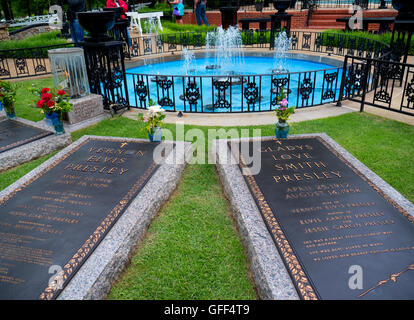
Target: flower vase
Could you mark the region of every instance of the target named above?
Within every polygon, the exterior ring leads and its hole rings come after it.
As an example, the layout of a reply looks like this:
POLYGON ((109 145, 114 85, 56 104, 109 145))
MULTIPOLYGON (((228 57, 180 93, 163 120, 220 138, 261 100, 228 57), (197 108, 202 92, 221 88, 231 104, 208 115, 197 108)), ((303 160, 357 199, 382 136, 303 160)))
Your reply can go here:
POLYGON ((57 135, 61 135, 65 133, 65 132, 62 119, 62 113, 60 112, 53 112, 51 115, 52 122, 55 129, 55 134, 57 135))
POLYGON ((275 132, 276 138, 287 138, 288 136, 289 131, 290 127, 288 123, 286 122, 282 122, 278 121, 276 124, 275 132))
POLYGON ((148 133, 149 140, 152 142, 161 142, 162 138, 162 131, 161 127, 154 127, 156 128, 151 128, 151 133, 148 133))
POLYGON ((53 126, 53 123, 52 112, 48 112, 46 113, 45 114, 45 124, 48 126, 53 126))
POLYGON ((4 108, 6 112, 7 118, 10 119, 14 119, 16 116, 15 111, 13 103, 11 106, 5 107, 4 108))

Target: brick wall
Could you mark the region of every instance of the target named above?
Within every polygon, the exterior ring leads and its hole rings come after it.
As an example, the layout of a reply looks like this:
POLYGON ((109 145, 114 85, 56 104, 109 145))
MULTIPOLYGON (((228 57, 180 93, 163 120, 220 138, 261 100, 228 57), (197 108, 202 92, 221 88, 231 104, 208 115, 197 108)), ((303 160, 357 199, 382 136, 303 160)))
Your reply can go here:
MULTIPOLYGON (((307 12, 307 9, 302 11, 286 11, 290 14, 293 14, 291 22, 291 28, 297 29, 300 28, 305 28, 307 12)), ((271 11, 261 12, 251 11, 245 12, 240 10, 237 14, 237 20, 243 18, 270 17, 270 15, 276 13, 276 11, 271 11)), ((206 14, 209 23, 217 26, 221 26, 221 15, 220 11, 208 11, 206 14)), ((189 11, 184 13, 183 20, 184 24, 197 24, 195 13, 189 11)), ((249 28, 255 29, 259 29, 259 23, 251 23, 249 28)), ((270 21, 267 26, 270 30, 270 21)))
MULTIPOLYGON (((308 10, 304 10, 300 11, 296 10, 288 10, 287 13, 292 14, 291 27, 293 29, 301 29, 306 28, 306 22, 308 10)), ((394 17, 397 15, 397 11, 390 9, 385 10, 368 10, 364 11, 364 17, 394 17)), ((270 11, 262 12, 250 11, 246 12, 240 11, 237 14, 237 21, 241 18, 256 17, 268 17, 276 12, 270 11)), ((221 15, 220 11, 208 11, 206 14, 209 23, 219 26, 221 25, 221 15)), ((184 13, 183 22, 186 24, 197 24, 195 13, 189 11, 184 13)), ((379 24, 370 24, 369 30, 379 30, 379 24)), ((258 23, 251 23, 249 28, 256 29, 260 28, 258 23)), ((270 21, 267 26, 270 30, 270 21)), ((344 12, 339 12, 338 10, 338 14, 344 12)), ((338 24, 341 26, 344 24, 338 24)), ((349 12, 349 16, 351 15, 349 12)))

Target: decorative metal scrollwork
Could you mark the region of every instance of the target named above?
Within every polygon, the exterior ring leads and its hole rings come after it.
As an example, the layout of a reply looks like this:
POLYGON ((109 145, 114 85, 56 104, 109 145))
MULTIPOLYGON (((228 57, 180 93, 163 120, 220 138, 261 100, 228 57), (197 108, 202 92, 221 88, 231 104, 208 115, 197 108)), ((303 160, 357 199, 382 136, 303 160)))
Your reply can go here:
POLYGON ((322 96, 322 100, 334 99, 335 97, 335 92, 333 89, 333 84, 336 79, 337 79, 338 75, 337 71, 333 73, 326 73, 324 76, 324 84, 326 85, 326 89, 322 96))
POLYGON ((169 93, 169 89, 173 86, 173 81, 170 79, 159 78, 157 77, 156 81, 158 89, 162 90, 161 91, 161 99, 159 94, 158 96, 158 101, 159 105, 166 107, 172 107, 174 106, 174 102, 170 97, 169 93))
POLYGON ((120 68, 118 66, 111 71, 111 80, 110 87, 115 88, 119 88, 122 86, 123 78, 123 74, 120 68))
POLYGON ((250 109, 250 106, 253 106, 253 109, 255 104, 258 100, 259 96, 259 89, 256 83, 257 82, 252 81, 254 82, 249 81, 246 85, 244 89, 244 97, 250 109))
POLYGON ((136 94, 139 98, 140 102, 144 102, 145 101, 148 94, 148 90, 147 86, 143 80, 138 80, 135 86, 135 92, 136 94))
POLYGON ((0 76, 10 76, 10 72, 6 69, 4 68, 0 68, 0 76))
POLYGON ((163 52, 164 50, 164 45, 162 40, 161 37, 158 36, 156 40, 156 44, 158 52, 163 52))
POLYGON ((349 96, 354 95, 355 91, 358 92, 362 89, 363 77, 363 69, 362 71, 363 65, 361 64, 354 64, 356 65, 351 65, 348 69, 347 76, 346 74, 344 86, 345 96, 349 96))
POLYGON ((143 39, 144 49, 144 54, 151 53, 152 53, 152 39, 150 38, 145 38, 143 39))
POLYGON ((298 42, 298 38, 296 34, 297 33, 293 33, 291 37, 291 48, 292 50, 296 50, 297 48, 298 42))
POLYGON ((230 108, 231 106, 230 102, 226 99, 226 92, 227 90, 230 86, 230 78, 227 78, 221 77, 219 78, 213 78, 213 79, 212 83, 214 87, 218 92, 217 97, 218 98, 214 100, 213 106, 215 109, 220 108, 230 108))
POLYGON ((40 64, 36 66, 34 70, 35 70, 35 73, 39 73, 46 72, 47 70, 45 66, 40 64))
POLYGON ((391 98, 389 94, 386 90, 387 89, 382 89, 374 94, 374 101, 384 102, 385 103, 389 103, 391 102, 391 98))
POLYGON ((197 84, 195 80, 189 80, 185 89, 185 93, 184 94, 185 100, 189 102, 190 106, 193 107, 197 106, 199 100, 201 96, 199 86, 198 88, 197 84))
POLYGON ((414 75, 411 80, 411 81, 406 83, 405 94, 405 95, 407 98, 408 103, 414 103, 414 75))
POLYGON ((289 78, 287 77, 282 77, 284 78, 278 77, 274 77, 276 78, 272 78, 271 83, 271 98, 272 96, 271 102, 271 106, 276 106, 278 103, 278 98, 281 92, 282 87, 284 87, 288 84, 289 80, 289 78))
POLYGON ((305 49, 310 50, 311 46, 310 42, 311 36, 311 34, 308 34, 304 33, 303 36, 302 49, 305 49))
POLYGON ((174 36, 168 36, 168 50, 175 50, 177 48, 176 41, 176 35, 172 35, 174 36))
POLYGON ((313 84, 310 78, 310 74, 307 78, 306 75, 300 86, 299 92, 302 98, 302 101, 306 100, 308 103, 309 98, 313 91, 313 84))
POLYGON ((27 73, 25 72, 27 65, 27 63, 25 58, 19 57, 14 59, 15 64, 18 73, 27 73))
POLYGON ((318 34, 315 40, 315 45, 316 51, 321 51, 321 47, 323 43, 322 38, 320 34, 318 34))

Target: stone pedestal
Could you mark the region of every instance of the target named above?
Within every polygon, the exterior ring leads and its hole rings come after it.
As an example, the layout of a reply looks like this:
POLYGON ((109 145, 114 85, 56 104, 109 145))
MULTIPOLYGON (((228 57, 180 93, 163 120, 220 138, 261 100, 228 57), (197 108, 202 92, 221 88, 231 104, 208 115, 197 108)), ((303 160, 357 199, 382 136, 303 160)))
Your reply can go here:
POLYGON ((63 120, 72 125, 101 115, 104 113, 102 97, 101 95, 93 94, 88 95, 77 99, 72 99, 69 101, 73 104, 73 108, 71 112, 64 114, 63 120))

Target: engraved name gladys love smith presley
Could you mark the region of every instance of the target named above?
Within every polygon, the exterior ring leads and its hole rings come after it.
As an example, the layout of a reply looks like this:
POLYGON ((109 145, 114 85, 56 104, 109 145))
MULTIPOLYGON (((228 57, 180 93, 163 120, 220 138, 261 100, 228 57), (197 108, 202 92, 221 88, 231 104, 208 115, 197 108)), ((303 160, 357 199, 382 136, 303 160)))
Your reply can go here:
POLYGON ((328 166, 322 161, 316 161, 311 153, 313 149, 311 145, 291 145, 281 146, 277 146, 262 148, 260 151, 264 153, 272 152, 272 159, 277 163, 273 165, 277 171, 283 173, 288 172, 287 174, 273 175, 274 182, 277 183, 311 180, 334 179, 334 178, 339 179, 343 177, 338 170, 329 170, 328 166), (297 171, 302 169, 311 170, 301 173, 292 173, 289 171, 297 171), (281 163, 279 162, 292 161, 287 163, 281 163), (315 171, 320 168, 322 170, 315 171))

